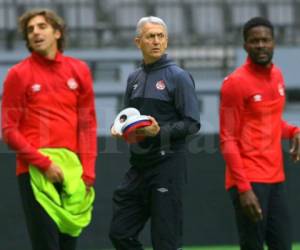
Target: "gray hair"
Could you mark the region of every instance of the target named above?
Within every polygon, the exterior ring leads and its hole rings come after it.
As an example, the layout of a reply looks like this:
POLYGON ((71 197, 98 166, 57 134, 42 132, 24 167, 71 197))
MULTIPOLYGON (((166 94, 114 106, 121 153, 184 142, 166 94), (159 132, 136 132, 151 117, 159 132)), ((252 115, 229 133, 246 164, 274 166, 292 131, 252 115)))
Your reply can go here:
POLYGON ((141 32, 142 29, 145 24, 149 23, 158 24, 164 27, 166 31, 167 34, 168 32, 166 23, 161 19, 161 18, 153 16, 149 16, 147 17, 142 17, 138 22, 136 28, 136 36, 140 36, 141 32))

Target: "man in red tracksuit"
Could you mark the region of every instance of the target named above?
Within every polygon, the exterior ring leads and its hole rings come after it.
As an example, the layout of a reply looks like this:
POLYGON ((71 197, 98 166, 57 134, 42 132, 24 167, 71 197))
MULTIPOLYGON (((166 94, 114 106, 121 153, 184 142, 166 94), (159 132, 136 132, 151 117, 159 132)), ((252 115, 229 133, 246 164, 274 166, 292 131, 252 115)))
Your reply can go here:
POLYGON ((226 164, 226 188, 230 193, 235 210, 241 249, 246 250, 262 250, 265 242, 271 250, 291 250, 291 236, 284 184, 285 178, 281 142, 281 138, 292 139, 292 146, 290 153, 295 161, 299 160, 300 154, 299 150, 300 134, 299 128, 293 126, 282 120, 282 116, 285 100, 285 91, 284 80, 280 70, 272 62, 274 43, 273 25, 264 18, 257 17, 250 20, 244 25, 244 47, 248 55, 245 64, 238 68, 224 80, 221 91, 220 116, 220 132, 221 148, 226 164))
POLYGON ((96 138, 96 125, 93 88, 91 74, 87 65, 83 61, 62 55, 65 35, 64 30, 65 26, 63 20, 49 9, 27 11, 20 19, 20 27, 31 55, 10 69, 4 83, 2 106, 2 132, 4 141, 17 153, 17 173, 22 201, 26 217, 27 226, 34 250, 74 250, 76 246, 76 238, 59 232, 55 224, 33 196, 28 169, 29 164, 37 167, 51 182, 61 184, 64 178, 63 173, 60 167, 38 151, 39 148, 64 148, 77 154, 83 167, 83 173, 82 178, 86 185, 88 192, 95 180, 96 138))

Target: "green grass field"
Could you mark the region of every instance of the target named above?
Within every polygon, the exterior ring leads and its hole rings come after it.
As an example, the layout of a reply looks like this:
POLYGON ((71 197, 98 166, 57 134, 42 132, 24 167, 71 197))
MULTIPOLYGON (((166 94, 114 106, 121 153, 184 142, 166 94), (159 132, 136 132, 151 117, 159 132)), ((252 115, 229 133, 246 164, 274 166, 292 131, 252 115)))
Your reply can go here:
MULTIPOLYGON (((183 250, 239 250, 239 247, 237 246, 206 246, 200 247, 194 246, 196 247, 184 247, 183 250)), ((293 246, 293 250, 300 250, 300 244, 294 244, 293 246)), ((146 248, 146 250, 153 250, 150 248, 146 248)), ((114 250, 112 249, 101 249, 104 250, 114 250)), ((93 249, 96 250, 98 249, 93 249)), ((267 249, 266 247, 265 249, 267 249)))
MULTIPOLYGON (((237 246, 211 246, 207 247, 185 247, 184 250, 239 250, 239 247, 237 246)), ((296 244, 298 245, 293 245, 293 250, 300 250, 300 244, 296 244)), ((266 247, 265 249, 267 249, 266 247)))

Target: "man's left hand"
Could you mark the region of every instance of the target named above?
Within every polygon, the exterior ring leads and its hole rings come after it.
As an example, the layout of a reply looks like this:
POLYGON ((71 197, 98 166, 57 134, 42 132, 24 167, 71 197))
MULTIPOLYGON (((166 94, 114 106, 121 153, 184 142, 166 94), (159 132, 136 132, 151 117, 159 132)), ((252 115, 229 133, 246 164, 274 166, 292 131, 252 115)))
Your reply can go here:
POLYGON ((89 184, 85 182, 86 192, 86 197, 88 195, 91 190, 91 188, 94 186, 91 184, 89 184))
POLYGON ((137 134, 135 135, 142 135, 146 137, 152 137, 156 136, 159 132, 160 131, 160 127, 157 122, 155 118, 150 116, 148 116, 149 118, 152 122, 152 124, 148 126, 142 128, 136 129, 135 133, 137 134))
POLYGON ((289 151, 294 162, 296 162, 300 160, 300 132, 298 132, 293 136, 292 141, 292 145, 290 151, 289 151))

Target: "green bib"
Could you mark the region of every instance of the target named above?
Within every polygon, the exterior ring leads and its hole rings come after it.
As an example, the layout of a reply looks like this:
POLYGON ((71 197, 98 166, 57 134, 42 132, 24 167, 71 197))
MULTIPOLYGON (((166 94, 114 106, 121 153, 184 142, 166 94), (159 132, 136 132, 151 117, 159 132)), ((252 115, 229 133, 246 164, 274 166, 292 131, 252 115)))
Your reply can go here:
POLYGON ((39 150, 42 154, 47 156, 56 164, 60 167, 64 175, 64 180, 62 184, 62 190, 60 194, 55 187, 38 168, 31 165, 29 167, 29 171, 31 179, 31 185, 36 199, 46 211, 48 214, 54 221, 58 227, 60 232, 63 233, 68 234, 74 237, 79 236, 83 228, 87 226, 90 223, 92 215, 93 204, 95 197, 95 192, 92 187, 87 194, 85 184, 81 177, 82 175, 82 165, 76 154, 64 148, 43 148, 39 150))

